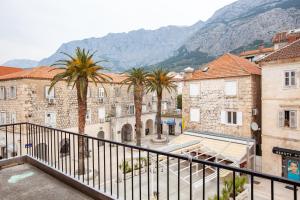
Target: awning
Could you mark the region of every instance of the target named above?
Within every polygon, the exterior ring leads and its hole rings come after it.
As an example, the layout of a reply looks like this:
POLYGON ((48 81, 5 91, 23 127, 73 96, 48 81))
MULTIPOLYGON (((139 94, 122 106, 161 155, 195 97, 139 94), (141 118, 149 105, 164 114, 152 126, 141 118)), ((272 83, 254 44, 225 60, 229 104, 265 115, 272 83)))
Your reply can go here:
POLYGON ((185 133, 177 137, 172 140, 171 139, 169 151, 174 146, 172 153, 176 153, 180 154, 186 151, 198 151, 205 154, 223 159, 229 160, 236 163, 240 163, 246 160, 247 153, 248 149, 250 149, 254 145, 253 141, 248 144, 239 143, 235 141, 223 140, 221 137, 219 138, 206 137, 204 134, 202 135, 198 133, 196 135, 185 133))
POLYGON ((167 119, 165 122, 165 124, 170 125, 176 125, 175 119, 167 119))

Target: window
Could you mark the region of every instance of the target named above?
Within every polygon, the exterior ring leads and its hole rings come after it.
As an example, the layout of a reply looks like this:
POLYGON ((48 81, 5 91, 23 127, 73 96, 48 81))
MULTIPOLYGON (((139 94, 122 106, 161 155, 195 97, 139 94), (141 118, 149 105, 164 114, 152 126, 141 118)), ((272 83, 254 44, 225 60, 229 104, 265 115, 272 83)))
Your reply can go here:
POLYGON ((56 127, 56 113, 54 112, 46 112, 45 117, 45 125, 51 127, 56 127))
POLYGON ((101 98, 105 97, 105 91, 103 87, 99 88, 99 94, 98 92, 99 98, 101 98))
POLYGON ((121 93, 121 91, 119 87, 115 87, 114 89, 115 93, 115 97, 119 97, 121 93))
POLYGON ((135 113, 135 109, 134 105, 129 105, 129 109, 128 114, 133 115, 135 113))
POLYGON ((50 86, 46 86, 45 89, 45 95, 46 99, 54 99, 55 95, 55 91, 53 87, 49 93, 50 86))
POLYGON ((235 81, 226 81, 225 84, 225 95, 228 96, 236 96, 237 94, 237 82, 235 81))
POLYGON ((6 124, 6 113, 4 112, 0 112, 0 125, 5 124, 6 124))
POLYGON ((88 98, 92 97, 91 88, 89 87, 87 87, 87 98, 88 98))
POLYGON ((188 92, 190 92, 190 96, 195 97, 200 95, 200 85, 198 84, 190 84, 190 89, 189 87, 190 91, 188 92))
POLYGON ((91 123, 91 109, 87 109, 86 116, 86 121, 90 123, 91 123))
POLYGON ((296 72, 294 71, 286 71, 285 74, 285 78, 284 82, 285 80, 284 84, 287 88, 288 87, 296 86, 296 72))
POLYGON ((0 100, 4 100, 5 98, 5 93, 6 95, 5 88, 6 87, 0 87, 0 100))
POLYGON ((155 111, 157 110, 157 103, 155 102, 153 102, 152 106, 152 110, 155 111))
POLYGON ((10 98, 13 99, 17 98, 16 97, 16 86, 11 86, 9 89, 10 98))
POLYGON ((142 113, 146 113, 147 111, 147 105, 142 105, 142 113))
POLYGON ((165 110, 163 111, 167 110, 167 102, 163 102, 162 105, 162 110, 165 110))
POLYGON ((293 110, 283 110, 285 111, 280 111, 279 114, 279 126, 282 127, 293 128, 297 128, 297 111, 293 110))
POLYGON ((230 111, 221 111, 221 123, 224 124, 238 125, 241 126, 242 124, 242 112, 230 111))
POLYGON ((102 107, 98 109, 98 117, 101 122, 103 122, 105 119, 106 114, 105 109, 105 107, 102 107))
POLYGON ((10 114, 10 123, 17 123, 16 118, 16 113, 14 112, 10 114))
POLYGON ((117 105, 116 109, 116 113, 117 117, 120 117, 122 114, 122 109, 121 105, 117 105))
POLYGON ((190 121, 193 122, 200 122, 200 109, 198 108, 190 108, 190 121))

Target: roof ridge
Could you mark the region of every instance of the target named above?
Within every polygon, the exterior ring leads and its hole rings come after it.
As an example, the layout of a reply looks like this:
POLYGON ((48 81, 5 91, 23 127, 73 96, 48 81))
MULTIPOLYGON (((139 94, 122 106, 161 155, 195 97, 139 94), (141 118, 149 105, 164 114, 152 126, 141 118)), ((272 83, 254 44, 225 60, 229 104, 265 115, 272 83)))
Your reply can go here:
MULTIPOLYGON (((247 73, 251 74, 251 72, 250 72, 244 68, 242 64, 236 60, 234 56, 235 56, 235 55, 228 53, 227 53, 230 57, 241 69, 247 73)), ((236 56, 236 58, 243 59, 243 58, 236 56)))
POLYGON ((293 43, 288 44, 281 48, 280 48, 266 56, 262 59, 258 62, 263 62, 265 59, 276 53, 285 49, 298 42, 300 42, 300 39, 297 40, 292 42, 293 43))

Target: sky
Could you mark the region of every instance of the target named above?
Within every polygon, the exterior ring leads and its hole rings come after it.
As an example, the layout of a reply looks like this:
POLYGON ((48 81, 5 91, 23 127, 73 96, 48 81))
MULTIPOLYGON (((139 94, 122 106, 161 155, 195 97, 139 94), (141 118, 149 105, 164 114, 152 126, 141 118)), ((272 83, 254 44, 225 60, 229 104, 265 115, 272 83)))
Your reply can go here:
POLYGON ((10 59, 23 58, 37 60, 47 57, 54 53, 62 43, 87 38, 104 36, 109 33, 126 32, 142 28, 147 29, 156 29, 163 26, 172 25, 191 25, 200 20, 204 21, 211 17, 216 10, 237 0, 104 0, 4 0, 0 0, 0 64, 10 59))

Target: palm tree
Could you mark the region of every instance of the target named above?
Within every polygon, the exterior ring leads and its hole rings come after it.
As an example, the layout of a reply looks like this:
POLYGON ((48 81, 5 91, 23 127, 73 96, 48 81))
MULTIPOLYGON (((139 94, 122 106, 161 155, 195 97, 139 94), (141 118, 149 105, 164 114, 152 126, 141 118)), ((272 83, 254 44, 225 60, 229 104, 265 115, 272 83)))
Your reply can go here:
MULTIPOLYGON (((64 71, 54 76, 51 82, 49 91, 60 81, 66 81, 69 87, 71 84, 73 88, 76 87, 77 92, 78 114, 78 134, 84 135, 86 121, 87 105, 87 89, 90 80, 95 84, 108 82, 112 79, 109 76, 100 72, 102 70, 105 68, 97 64, 102 61, 95 62, 93 59, 95 53, 90 53, 90 51, 87 51, 78 47, 75 51, 75 56, 72 56, 66 53, 60 52, 68 57, 68 59, 55 61, 57 62, 51 66, 59 66, 52 70, 59 69, 64 71)), ((84 174, 85 171, 84 166, 84 138, 80 136, 79 141, 79 159, 78 174, 84 174)))
POLYGON ((160 68, 153 70, 153 72, 149 75, 147 87, 147 92, 156 92, 157 100, 157 110, 156 119, 157 129, 158 139, 161 139, 161 125, 160 127, 161 121, 161 104, 163 92, 166 89, 169 93, 173 90, 175 90, 176 86, 173 79, 175 77, 168 75, 170 71, 160 68))
POLYGON ((128 85, 128 93, 133 86, 134 98, 135 113, 136 125, 136 144, 137 146, 141 146, 141 133, 142 123, 141 119, 142 109, 142 103, 144 91, 145 87, 147 83, 148 73, 142 68, 132 68, 132 69, 128 71, 127 78, 121 82, 123 86, 124 84, 128 85))

